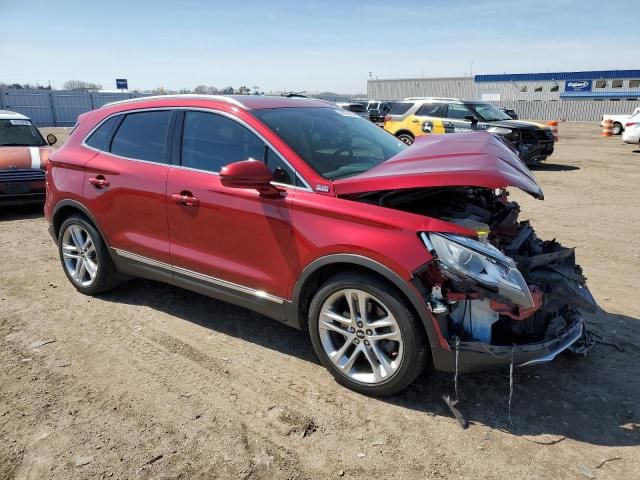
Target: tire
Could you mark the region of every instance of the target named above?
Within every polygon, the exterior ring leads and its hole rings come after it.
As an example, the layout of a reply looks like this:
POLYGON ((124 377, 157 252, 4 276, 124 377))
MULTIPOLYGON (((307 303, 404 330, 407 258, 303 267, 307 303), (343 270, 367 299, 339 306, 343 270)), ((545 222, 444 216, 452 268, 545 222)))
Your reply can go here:
POLYGON ((398 139, 407 145, 412 145, 414 141, 414 137, 410 134, 406 133, 401 133, 397 135, 398 139))
POLYGON ((73 286, 80 292, 87 295, 94 295, 106 292, 114 288, 118 282, 118 274, 101 235, 85 216, 78 214, 74 214, 65 219, 60 228, 58 239, 58 250, 61 263, 66 276, 73 286), (79 249, 78 245, 82 245, 79 249))
POLYGON ((388 396, 402 391, 422 373, 428 362, 429 347, 423 327, 399 292, 374 275, 357 272, 344 272, 329 278, 319 289, 311 301, 308 322, 310 335, 314 349, 320 361, 341 385, 360 393, 375 396, 388 396), (363 319, 358 306, 362 300, 367 313, 363 319), (354 307, 352 316, 348 296, 354 307))
POLYGON ((623 132, 623 128, 621 123, 617 122, 616 121, 613 125, 612 130, 612 134, 615 135, 619 135, 623 132))

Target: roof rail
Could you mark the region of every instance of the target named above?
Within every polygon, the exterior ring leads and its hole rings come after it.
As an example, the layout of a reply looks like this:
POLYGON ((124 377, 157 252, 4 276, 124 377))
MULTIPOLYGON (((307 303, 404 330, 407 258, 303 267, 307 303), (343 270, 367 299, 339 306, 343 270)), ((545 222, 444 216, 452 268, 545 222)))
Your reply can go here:
POLYGON ((235 98, 228 96, 197 94, 171 94, 169 95, 161 95, 137 97, 113 102, 108 103, 102 106, 101 108, 117 105, 137 102, 151 100, 178 99, 191 99, 214 100, 227 102, 247 110, 247 107, 235 98))
POLYGON ((439 97, 433 97, 426 96, 422 97, 409 97, 404 99, 405 101, 428 100, 432 100, 451 101, 460 101, 460 99, 459 98, 439 97))

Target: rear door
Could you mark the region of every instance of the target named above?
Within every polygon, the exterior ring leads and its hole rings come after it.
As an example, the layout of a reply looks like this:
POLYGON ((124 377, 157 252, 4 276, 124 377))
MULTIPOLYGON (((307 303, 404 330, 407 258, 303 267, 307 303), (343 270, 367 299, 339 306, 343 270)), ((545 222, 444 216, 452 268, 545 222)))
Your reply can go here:
POLYGON ((456 103, 449 103, 447 106, 446 118, 443 119, 443 124, 445 133, 458 133, 472 131, 476 129, 472 122, 464 117, 473 116, 475 115, 465 105, 456 103))
POLYGON ((182 120, 182 135, 178 142, 178 146, 181 168, 174 168, 169 172, 167 195, 171 250, 175 282, 191 288, 204 285, 221 293, 239 296, 225 300, 234 301, 243 297, 252 302, 277 302, 286 296, 291 259, 295 258, 291 218, 291 205, 294 189, 284 188, 282 196, 274 198, 263 197, 256 190, 232 188, 222 185, 218 173, 225 165, 250 158, 266 162, 279 183, 293 185, 296 173, 247 126, 221 113, 198 111, 185 111, 182 120))
POLYGON ((426 103, 419 107, 415 114, 415 117, 411 123, 412 127, 412 132, 415 136, 427 134, 445 134, 442 119, 445 115, 446 109, 446 105, 442 103, 426 103))
POLYGON ((166 185, 170 162, 169 135, 174 113, 170 110, 149 110, 118 115, 106 121, 90 135, 86 142, 88 147, 100 152, 88 162, 86 168, 84 194, 86 205, 97 219, 110 247, 117 249, 119 255, 140 260, 139 256, 170 264, 166 203, 166 185))

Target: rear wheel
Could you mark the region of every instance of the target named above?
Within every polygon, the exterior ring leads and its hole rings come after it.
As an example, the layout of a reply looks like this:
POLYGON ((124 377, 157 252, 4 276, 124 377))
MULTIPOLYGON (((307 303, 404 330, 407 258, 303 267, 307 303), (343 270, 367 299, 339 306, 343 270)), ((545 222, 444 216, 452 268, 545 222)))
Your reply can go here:
POLYGON ((407 145, 412 145, 414 141, 414 137, 410 134, 406 133, 401 133, 397 135, 398 139, 407 145))
POLYGON ((59 256, 66 276, 76 289, 84 294, 93 295, 105 292, 111 289, 117 284, 118 276, 114 265, 108 252, 105 244, 96 228, 83 215, 72 215, 61 224, 58 241, 59 256))
POLYGON ((619 135, 622 133, 623 129, 622 124, 618 122, 615 122, 613 125, 612 130, 612 134, 615 135, 619 135))
POLYGON ((413 313, 400 296, 398 292, 375 276, 356 272, 337 274, 323 284, 311 302, 309 317, 309 329, 314 349, 321 362, 332 374, 339 383, 360 393, 381 396, 394 394, 406 388, 424 369, 427 362, 428 348, 424 331, 413 313))

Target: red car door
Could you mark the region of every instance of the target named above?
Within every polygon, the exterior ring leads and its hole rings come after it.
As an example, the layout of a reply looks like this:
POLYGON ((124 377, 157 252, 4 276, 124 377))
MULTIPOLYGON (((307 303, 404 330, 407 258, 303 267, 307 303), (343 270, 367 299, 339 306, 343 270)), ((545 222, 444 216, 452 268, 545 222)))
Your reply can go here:
MULTIPOLYGON (((186 111, 184 115, 180 152, 182 168, 170 169, 167 185, 167 206, 171 245, 171 254, 176 282, 202 282, 216 288, 230 289, 242 296, 259 297, 279 303, 286 294, 291 267, 290 262, 297 257, 291 250, 295 247, 292 234, 291 207, 293 189, 284 188, 279 198, 264 198, 256 190, 231 188, 222 185, 217 172, 227 164, 252 158, 265 161, 265 156, 273 158, 276 154, 251 130, 237 121, 220 114, 198 111, 186 111)), ((292 183, 295 173, 278 168, 278 175, 285 176, 281 181, 292 183)), ((291 169, 280 160, 280 167, 291 169)))
POLYGON ((96 130, 86 142, 89 146, 101 151, 86 164, 84 194, 86 205, 96 218, 100 218, 100 226, 110 246, 117 250, 118 255, 131 258, 133 254, 169 264, 170 260, 166 204, 166 185, 169 168, 167 164, 170 157, 167 140, 172 114, 170 110, 129 113, 123 117, 113 117, 96 130))

